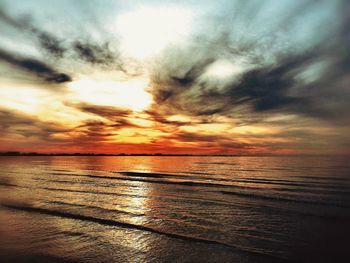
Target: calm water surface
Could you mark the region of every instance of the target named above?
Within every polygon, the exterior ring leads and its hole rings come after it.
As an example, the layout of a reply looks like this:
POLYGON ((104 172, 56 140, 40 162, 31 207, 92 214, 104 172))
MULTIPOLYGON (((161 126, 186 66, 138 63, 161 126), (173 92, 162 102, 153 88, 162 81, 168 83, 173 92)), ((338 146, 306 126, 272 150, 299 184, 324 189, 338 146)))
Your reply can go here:
POLYGON ((130 157, 0 157, 0 252, 1 262, 290 262, 350 262, 350 161, 345 157, 130 157))

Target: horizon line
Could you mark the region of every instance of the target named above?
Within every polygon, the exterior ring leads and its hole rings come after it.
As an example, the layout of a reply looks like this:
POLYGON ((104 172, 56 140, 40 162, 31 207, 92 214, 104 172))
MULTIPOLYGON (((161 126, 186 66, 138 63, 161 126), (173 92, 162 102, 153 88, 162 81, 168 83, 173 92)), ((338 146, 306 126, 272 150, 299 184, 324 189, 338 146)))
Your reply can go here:
POLYGON ((274 153, 254 154, 197 154, 181 153, 177 154, 165 153, 85 153, 77 152, 73 153, 55 152, 50 153, 34 152, 7 151, 3 152, 0 152, 0 156, 206 156, 231 157, 238 156, 236 157, 243 156, 261 156, 259 157, 267 156, 265 157, 272 156, 347 156, 350 154, 313 154, 301 153, 297 154, 297 153, 293 154, 289 153, 281 154, 274 153))

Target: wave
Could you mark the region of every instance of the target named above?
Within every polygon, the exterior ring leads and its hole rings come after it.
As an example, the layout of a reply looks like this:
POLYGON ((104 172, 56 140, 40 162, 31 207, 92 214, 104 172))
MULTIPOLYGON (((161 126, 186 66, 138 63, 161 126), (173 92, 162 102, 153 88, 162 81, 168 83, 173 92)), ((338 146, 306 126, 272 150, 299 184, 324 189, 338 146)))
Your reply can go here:
POLYGON ((4 203, 0 206, 10 209, 18 210, 28 212, 36 213, 53 216, 83 221, 91 222, 103 225, 120 227, 121 228, 144 231, 185 241, 191 242, 195 242, 213 245, 217 245, 225 247, 243 253, 254 255, 268 259, 275 260, 282 262, 288 261, 287 259, 259 251, 252 250, 231 244, 221 241, 199 237, 190 236, 186 235, 162 231, 148 226, 140 225, 117 221, 109 219, 95 217, 86 215, 76 214, 73 213, 47 209, 43 208, 19 205, 15 204, 4 204, 4 203))
POLYGON ((314 186, 332 188, 344 188, 340 185, 337 185, 319 182, 301 182, 290 180, 271 179, 251 178, 246 178, 248 179, 238 180, 236 181, 247 182, 255 183, 268 184, 296 186, 300 186, 307 187, 311 186, 314 187, 314 186))
POLYGON ((315 176, 293 176, 295 177, 303 179, 312 179, 316 180, 333 181, 337 181, 344 182, 342 181, 348 182, 350 179, 350 177, 344 178, 346 177, 331 177, 315 176))
POLYGON ((118 209, 107 208, 98 206, 81 204, 74 203, 70 203, 57 201, 49 201, 46 203, 51 204, 65 205, 69 206, 86 208, 95 209, 103 211, 114 212, 118 213, 125 214, 138 217, 145 216, 147 215, 144 213, 135 213, 122 210, 118 209))
POLYGON ((1 182, 0 180, 0 184, 1 186, 16 187, 17 185, 11 183, 5 182, 1 182))
MULTIPOLYGON (((126 172, 113 172, 124 176, 125 177, 111 176, 88 175, 86 174, 73 174, 51 173, 54 175, 77 176, 98 179, 118 180, 133 181, 152 183, 163 184, 190 186, 215 187, 219 187, 228 188, 226 187, 243 189, 258 190, 262 188, 257 187, 236 185, 228 184, 221 184, 217 182, 238 183, 244 183, 267 184, 277 185, 298 186, 306 187, 311 186, 316 186, 317 183, 313 184, 309 183, 301 183, 293 181, 272 179, 270 180, 256 178, 240 179, 227 179, 223 178, 201 177, 189 177, 184 175, 172 174, 156 173, 134 172, 124 171, 126 172), (152 180, 155 179, 159 179, 180 178, 178 177, 189 179, 195 179, 198 181, 182 180, 171 181, 165 180, 152 180), (218 181, 214 183, 202 180, 211 180, 218 181)), ((321 188, 324 185, 320 185, 321 188)), ((331 187, 328 184, 327 187, 331 187)))
MULTIPOLYGON (((80 175, 79 176, 93 178, 99 178, 115 180, 138 181, 152 183, 200 187, 210 187, 225 188, 245 190, 256 190, 260 191, 264 189, 256 187, 251 187, 236 185, 229 185, 214 183, 187 181, 177 181, 151 180, 142 177, 140 178, 116 177, 87 175, 80 175)), ((334 205, 340 207, 350 207, 339 203, 331 202, 320 202, 309 200, 304 200, 281 197, 276 197, 240 192, 235 191, 235 192, 222 190, 224 191, 218 191, 225 194, 245 196, 247 197, 251 196, 259 199, 274 200, 294 202, 309 203, 325 205, 334 205)), ((296 189, 290 188, 275 188, 270 190, 285 192, 307 193, 327 195, 328 194, 336 194, 344 196, 348 196, 350 193, 345 191, 339 191, 328 189, 306 189, 300 188, 296 189)), ((73 189, 66 189, 50 187, 41 187, 41 189, 53 191, 84 193, 100 195, 112 195, 127 196, 141 198, 148 198, 148 196, 137 195, 133 194, 126 194, 114 192, 102 191, 93 191, 73 189)), ((140 175, 146 177, 153 177, 158 179, 163 176, 167 176, 164 174, 159 174, 135 172, 123 172, 129 176, 140 175)), ((25 187, 4 182, 0 182, 0 185, 16 187, 25 187)), ((300 185, 284 183, 289 181, 285 180, 276 180, 277 181, 281 181, 282 185, 293 186, 300 186, 300 185)), ((80 184, 80 182, 71 182, 68 180, 63 181, 57 180, 58 183, 76 184, 80 184)), ((237 182, 252 182, 255 180, 234 180, 237 182)), ((260 179, 260 181, 264 181, 264 183, 278 184, 280 183, 267 181, 260 179)), ((203 201, 211 201, 206 199, 200 199, 203 201)), ((182 199, 178 196, 175 196, 175 198, 182 199)), ((221 179, 223 180, 234 181, 227 179, 221 179)), ((217 203, 219 202, 213 201, 217 203)))
POLYGON ((311 200, 299 199, 285 198, 287 197, 271 196, 261 195, 257 194, 240 192, 224 191, 218 191, 223 194, 230 195, 241 196, 251 198, 268 200, 275 201, 280 201, 289 202, 302 203, 309 204, 324 205, 328 206, 330 205, 339 207, 344 208, 350 208, 350 206, 348 205, 344 205, 339 203, 331 202, 320 202, 311 200))
MULTIPOLYGON (((123 196, 135 198, 160 199, 169 202, 176 202, 180 201, 184 203, 199 203, 203 205, 225 206, 236 207, 251 207, 253 204, 245 205, 244 203, 230 202, 222 200, 197 198, 191 197, 172 195, 163 196, 155 195, 141 195, 126 193, 122 193, 103 191, 94 191, 74 189, 70 189, 47 187, 37 187, 34 189, 40 189, 50 191, 62 192, 81 193, 111 196, 112 195, 119 196, 123 196)), ((280 201, 285 201, 299 203, 301 201, 290 199, 283 200, 283 197, 278 198, 274 197, 248 193, 241 192, 223 191, 209 191, 215 193, 220 193, 229 195, 233 195, 251 198, 280 201)), ((311 213, 299 212, 293 210, 293 214, 294 212, 303 216, 308 216, 324 218, 329 219, 339 219, 339 217, 335 217, 326 215, 320 215, 311 213)), ((259 204, 259 208, 264 206, 264 210, 269 210, 274 211, 277 209, 279 212, 290 213, 289 208, 285 211, 281 211, 281 209, 268 205, 259 204)), ((20 188, 33 189, 32 187, 23 185, 19 185, 11 184, 10 187, 16 187, 20 188)), ((64 202, 56 202, 58 203, 65 204, 64 202)), ((330 205, 328 204, 322 204, 325 205, 330 205)), ((53 203, 56 201, 52 201, 53 203)))
MULTIPOLYGON (((143 177, 141 178, 131 178, 135 172, 127 172, 130 177, 118 177, 106 176, 84 175, 72 175, 74 176, 78 176, 92 178, 99 179, 120 180, 128 181, 143 182, 161 184, 179 185, 190 186, 216 187, 224 187, 243 188, 243 186, 230 185, 214 183, 201 182, 189 181, 188 180, 184 181, 175 181, 153 180, 149 180, 148 178, 154 177, 156 179, 160 179, 162 175, 163 177, 166 175, 156 174, 154 175, 150 173, 146 173, 146 175, 140 176, 141 173, 137 173, 137 177, 143 177)), ((62 175, 70 175, 68 174, 59 174, 62 175)), ((119 174, 123 175, 122 173, 119 174)))
MULTIPOLYGON (((196 202, 207 205, 211 205, 232 206, 243 206, 241 205, 232 203, 218 200, 214 200, 198 198, 170 195, 165 196, 165 195, 159 196, 161 195, 141 195, 125 193, 109 192, 94 191, 74 189, 55 188, 51 187, 37 187, 34 189, 40 189, 49 191, 66 192, 76 193, 80 193, 103 195, 111 196, 109 195, 122 196, 137 198, 158 199, 169 201, 176 202, 180 201, 186 203, 192 203, 196 202)), ((22 185, 11 185, 11 187, 16 187, 20 188, 33 189, 33 187, 22 185)))
MULTIPOLYGON (((349 187, 345 185, 337 185, 318 182, 299 182, 292 180, 272 179, 253 178, 249 177, 244 179, 233 179, 205 177, 192 177, 184 175, 160 173, 152 173, 126 171, 122 172, 112 172, 123 175, 123 177, 113 176, 83 175, 85 174, 75 175, 77 174, 71 175, 97 179, 102 178, 102 179, 141 182, 172 185, 176 185, 200 187, 209 187, 226 188, 248 190, 256 190, 260 191, 263 190, 259 185, 275 185, 279 187, 269 189, 274 191, 299 193, 318 194, 324 195, 327 194, 332 194, 346 196, 350 196, 349 187), (256 184, 259 186, 238 185, 234 183, 240 183, 256 184), (283 188, 278 186, 293 186, 298 188, 283 188), (184 178, 189 180, 178 180, 179 177, 184 178), (234 184, 222 184, 219 182, 233 183, 234 184), (171 178, 177 179, 172 181, 161 179, 173 179, 171 178), (215 182, 209 182, 206 180, 212 180, 215 182)), ((83 184, 94 184, 92 181, 87 183, 81 182, 83 184)), ((186 189, 182 187, 181 191, 186 191, 186 189)), ((69 183, 69 179, 67 181, 61 183, 69 183)), ((70 175, 68 174, 59 174, 62 175, 70 175)), ((81 183, 76 181, 76 184, 81 183)))
POLYGON ((212 164, 217 165, 230 165, 234 166, 239 164, 234 163, 218 162, 195 162, 195 164, 199 164, 212 165, 212 164))
POLYGON ((146 177, 155 178, 164 178, 176 176, 182 176, 180 175, 163 174, 159 173, 153 173, 135 172, 131 172, 125 171, 127 172, 118 172, 116 173, 124 175, 129 176, 146 177))
POLYGON ((346 196, 350 196, 350 192, 349 191, 335 190, 330 190, 322 188, 323 189, 316 189, 304 188, 306 189, 300 188, 277 188, 271 190, 275 190, 283 192, 284 192, 305 193, 323 195, 335 195, 346 196))
MULTIPOLYGON (((228 179, 224 178, 206 177, 190 177, 185 175, 177 174, 152 173, 138 172, 130 172, 117 172, 120 174, 132 177, 135 176, 135 177, 156 178, 169 178, 174 177, 172 178, 184 177, 189 179, 204 180, 209 179, 207 180, 212 180, 220 182, 245 183, 268 184, 278 185, 297 186, 307 187, 312 186, 318 186, 323 187, 321 186, 336 188, 343 188, 342 186, 323 183, 317 182, 300 182, 288 180, 272 179, 249 178, 245 179, 228 179)), ((188 181, 184 182, 180 182, 180 184, 189 185, 209 184, 211 185, 218 186, 219 184, 215 183, 197 182, 188 181)), ((252 189, 259 189, 254 187, 246 187, 252 189)), ((227 185, 220 184, 220 186, 226 187, 227 185)), ((347 191, 349 189, 344 187, 347 191)))

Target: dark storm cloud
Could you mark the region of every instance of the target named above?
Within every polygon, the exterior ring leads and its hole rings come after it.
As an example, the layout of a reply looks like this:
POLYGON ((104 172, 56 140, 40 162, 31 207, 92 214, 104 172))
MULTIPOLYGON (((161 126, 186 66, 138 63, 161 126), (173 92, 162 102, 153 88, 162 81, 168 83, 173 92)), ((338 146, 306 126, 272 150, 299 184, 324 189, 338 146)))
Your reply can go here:
POLYGON ((132 111, 127 109, 109 106, 102 106, 93 104, 83 103, 79 103, 81 104, 71 105, 74 107, 84 112, 89 113, 95 114, 99 116, 104 117, 108 119, 112 119, 116 117, 125 117, 129 116, 132 112, 132 111))
POLYGON ((211 86, 200 79, 200 76, 205 73, 206 68, 196 68, 202 70, 192 74, 193 68, 182 77, 175 77, 171 76, 165 81, 156 84, 156 88, 154 91, 155 101, 160 105, 169 105, 169 108, 186 113, 192 113, 197 116, 203 116, 217 114, 222 114, 230 116, 234 110, 246 105, 258 112, 262 112, 270 110, 291 110, 300 111, 296 108, 302 104, 306 109, 311 102, 306 93, 296 94, 290 94, 290 90, 301 87, 307 90, 307 86, 297 80, 297 76, 314 62, 318 58, 316 53, 308 52, 300 55, 289 55, 281 59, 273 65, 267 65, 263 67, 257 67, 242 74, 239 80, 220 89, 211 86))
POLYGON ((9 110, 0 109, 0 143, 4 148, 8 143, 11 145, 13 141, 20 142, 20 149, 26 149, 27 146, 32 150, 41 152, 49 149, 52 151, 66 151, 64 150, 71 151, 73 147, 85 147, 93 150, 99 148, 104 142, 108 142, 111 136, 117 135, 111 125, 101 121, 91 120, 87 120, 82 124, 75 127, 66 127, 60 124, 52 122, 44 122, 33 116, 9 110))
POLYGON ((166 137, 169 139, 173 139, 178 140, 184 142, 217 142, 225 140, 227 140, 228 139, 224 136, 214 135, 198 134, 200 133, 185 132, 181 131, 183 132, 178 132, 169 136, 166 137))
POLYGON ((82 103, 74 105, 69 105, 83 112, 96 115, 97 116, 107 119, 113 122, 112 124, 105 124, 104 126, 106 127, 113 128, 138 127, 140 127, 139 126, 131 122, 130 122, 128 118, 132 116, 132 111, 127 109, 109 106, 102 106, 91 104, 83 103, 82 103))
MULTIPOLYGON (((194 47, 192 51, 176 51, 172 56, 171 63, 165 59, 154 72, 152 78, 155 102, 154 109, 158 108, 160 113, 170 115, 178 113, 198 116, 218 114, 240 119, 249 118, 253 115, 275 113, 294 113, 337 122, 343 122, 349 119, 350 105, 350 92, 347 86, 350 80, 350 66, 349 53, 350 41, 349 17, 350 3, 345 0, 337 11, 338 24, 329 26, 331 21, 324 20, 320 22, 319 29, 324 28, 325 33, 321 32, 318 38, 298 46, 292 46, 281 51, 273 46, 272 41, 270 49, 266 48, 267 59, 263 56, 261 39, 273 32, 265 32, 250 39, 236 39, 233 33, 229 38, 226 31, 220 35, 208 45, 192 43, 194 47), (211 64, 223 58, 230 61, 235 65, 237 59, 246 59, 243 67, 248 65, 244 71, 229 83, 223 83, 221 87, 203 78, 211 64), (187 55, 193 53, 192 57, 187 55)), ((303 19, 303 15, 312 13, 324 1, 307 1, 305 3, 295 7, 286 15, 279 33, 287 34, 293 44, 293 33, 284 28, 294 21, 303 19)), ((244 16, 241 21, 246 21, 248 16, 244 16)), ((294 28, 294 30, 305 30, 302 28, 294 28)))
POLYGON ((241 150, 248 150, 246 151, 257 149, 260 147, 265 147, 265 145, 257 143, 252 144, 240 142, 235 140, 230 137, 223 135, 213 135, 197 133, 180 131, 173 134, 165 136, 161 139, 170 140, 172 140, 190 143, 196 143, 200 147, 206 148, 208 149, 213 148, 217 148, 221 151, 226 148, 227 150, 234 149, 238 151, 241 150))
POLYGON ((29 15, 23 16, 17 19, 8 14, 4 9, 0 7, 0 20, 9 25, 17 29, 34 35, 38 42, 41 48, 51 55, 55 57, 63 57, 64 53, 66 52, 66 48, 64 47, 62 43, 55 35, 45 31, 38 28, 33 25, 33 19, 29 15))
POLYGON ((64 54, 67 50, 61 43, 57 38, 48 33, 44 32, 37 32, 37 36, 41 46, 46 52, 55 57, 60 58, 64 56, 64 54))
POLYGON ((49 122, 43 122, 32 116, 17 112, 13 111, 0 109, 0 120, 1 118, 0 127, 0 135, 13 134, 19 134, 25 137, 34 137, 46 140, 50 140, 52 134, 64 133, 69 132, 71 129, 55 123, 49 122))
POLYGON ((4 22, 14 27, 18 28, 22 28, 26 26, 25 20, 24 19, 20 20, 13 19, 10 15, 8 15, 6 11, 1 7, 0 8, 0 19, 4 22))
POLYGON ((2 133, 14 126, 19 124, 20 125, 32 125, 36 122, 31 118, 26 117, 23 115, 14 113, 10 111, 6 110, 0 110, 0 116, 2 121, 0 123, 0 133, 2 133))
POLYGON ((117 50, 113 50, 108 40, 101 44, 91 39, 77 40, 65 35, 64 40, 56 35, 56 33, 49 32, 42 29, 36 25, 34 19, 29 15, 23 15, 19 17, 14 17, 8 14, 4 9, 0 7, 0 21, 20 31, 31 35, 38 44, 40 49, 52 59, 57 60, 59 58, 78 59, 82 62, 86 62, 96 66, 98 65, 119 70, 127 74, 127 70, 124 67, 123 63, 120 58, 119 52, 117 50))
MULTIPOLYGON (((72 44, 73 48, 73 49, 81 60, 94 64, 106 65, 107 66, 116 65, 118 61, 118 58, 116 52, 111 51, 109 43, 106 43, 102 45, 98 45, 88 42, 77 41, 72 44)), ((119 65, 120 67, 121 69, 121 65, 119 65)))
POLYGON ((75 50, 81 59, 82 59, 93 64, 96 64, 103 63, 105 60, 107 63, 113 60, 113 56, 106 50, 108 50, 108 46, 106 43, 105 47, 101 47, 90 45, 92 44, 87 43, 76 42, 73 46, 75 50))
POLYGON ((33 116, 9 110, 0 109, 0 135, 5 138, 9 135, 20 135, 27 138, 35 138, 47 142, 63 145, 71 145, 90 142, 97 145, 101 142, 108 140, 108 138, 116 134, 115 124, 110 124, 103 121, 93 120, 87 120, 82 124, 75 127, 66 127, 57 123, 51 122, 44 122, 33 116), (64 135, 65 138, 63 139, 55 135, 64 135))
POLYGON ((238 84, 230 86, 227 89, 221 96, 229 98, 228 103, 232 102, 232 104, 249 103, 253 105, 255 111, 261 111, 277 109, 286 107, 287 108, 291 105, 296 106, 302 103, 305 105, 307 102, 306 98, 287 94, 290 89, 297 86, 296 77, 301 71, 311 64, 314 54, 310 53, 306 53, 300 56, 289 56, 279 61, 276 66, 260 68, 249 71, 242 76, 241 80, 238 84))
POLYGON ((48 82, 55 83, 60 83, 69 82, 73 79, 67 74, 58 72, 50 66, 40 61, 34 59, 26 58, 21 58, 0 49, 0 61, 3 61, 29 73, 42 79, 48 82))
POLYGON ((89 120, 75 128, 75 132, 80 136, 75 136, 77 140, 86 142, 88 140, 97 141, 106 140, 111 136, 116 135, 116 133, 112 133, 108 131, 109 125, 102 121, 99 121, 89 120))
POLYGON ((188 69, 184 72, 182 76, 170 76, 171 80, 176 84, 178 84, 176 86, 186 87, 187 86, 193 85, 197 78, 202 74, 205 69, 210 63, 214 62, 214 58, 209 58, 206 60, 198 62, 196 65, 193 65, 188 69))

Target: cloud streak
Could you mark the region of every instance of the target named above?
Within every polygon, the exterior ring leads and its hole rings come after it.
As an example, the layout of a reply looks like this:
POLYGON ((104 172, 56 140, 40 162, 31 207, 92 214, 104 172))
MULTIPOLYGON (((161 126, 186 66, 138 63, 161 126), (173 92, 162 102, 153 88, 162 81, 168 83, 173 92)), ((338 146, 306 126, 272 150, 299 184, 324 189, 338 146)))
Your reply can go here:
POLYGON ((35 36, 41 47, 44 50, 49 54, 55 57, 55 58, 59 58, 63 57, 64 53, 66 52, 66 48, 62 45, 62 41, 61 41, 56 37, 52 34, 38 28, 33 25, 33 19, 29 15, 16 19, 9 15, 4 9, 0 7, 0 20, 9 25, 21 31, 29 33, 35 36))
MULTIPOLYGON (((49 32, 36 26, 33 18, 29 15, 22 15, 16 18, 10 15, 5 9, 0 7, 0 20, 4 24, 18 30, 23 33, 28 34, 33 37, 37 44, 40 45, 37 47, 57 63, 59 59, 78 59, 82 64, 86 62, 94 66, 101 66, 107 69, 112 69, 121 71, 127 74, 129 73, 124 67, 123 62, 117 49, 118 48, 111 48, 111 44, 106 40, 101 44, 91 39, 84 38, 84 40, 80 39, 78 40, 71 36, 66 35, 64 38, 58 37, 56 33, 49 32)), ((109 38, 107 35, 106 39, 109 38)))
POLYGON ((73 79, 68 74, 62 73, 57 71, 50 66, 42 62, 35 59, 25 58, 21 58, 0 49, 0 60, 12 65, 19 69, 23 70, 34 75, 43 80, 50 83, 60 83, 69 82, 73 79))

